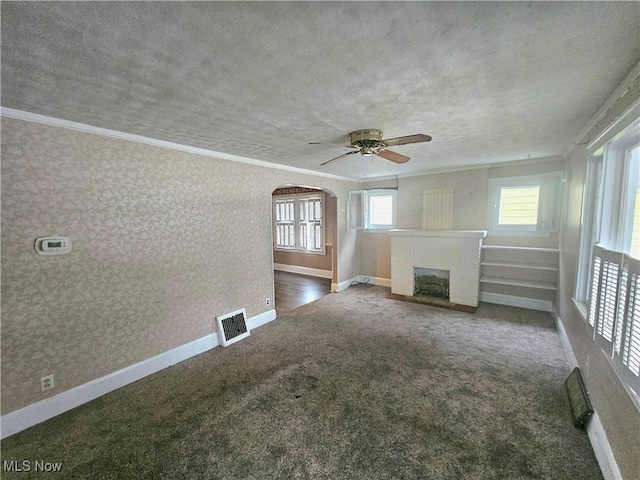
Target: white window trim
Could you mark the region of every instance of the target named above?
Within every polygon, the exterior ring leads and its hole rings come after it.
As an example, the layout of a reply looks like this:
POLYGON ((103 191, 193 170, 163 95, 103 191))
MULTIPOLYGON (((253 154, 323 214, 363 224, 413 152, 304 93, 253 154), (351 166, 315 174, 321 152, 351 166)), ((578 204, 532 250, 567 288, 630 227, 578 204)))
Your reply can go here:
POLYGON ((366 211, 365 218, 366 218, 365 229, 370 232, 381 231, 385 231, 396 228, 397 220, 397 189, 374 189, 367 191, 366 211), (388 196, 392 195, 392 221, 391 225, 379 224, 372 224, 370 221, 370 205, 371 199, 377 196, 388 196))
MULTIPOLYGON (((640 380, 637 373, 632 373, 621 354, 622 344, 627 341, 627 310, 632 303, 626 291, 631 272, 626 271, 628 265, 637 277, 638 271, 638 261, 621 252, 628 251, 629 245, 625 244, 627 230, 629 226, 630 204, 635 205, 635 189, 632 193, 629 178, 636 178, 638 165, 626 152, 639 144, 640 133, 633 125, 640 117, 639 101, 609 128, 606 136, 602 135, 587 148, 588 160, 585 172, 579 247, 574 296, 574 304, 585 320, 585 326, 596 344, 600 347, 623 385, 636 405, 640 408, 640 380), (615 314, 612 321, 611 316, 613 301, 611 295, 607 302, 609 309, 606 317, 602 310, 603 295, 608 289, 598 283, 593 270, 594 260, 597 256, 601 263, 608 261, 619 266, 619 275, 615 288, 615 314), (611 332, 611 322, 613 322, 613 337, 609 339, 611 332), (588 308, 585 316, 585 304, 588 308), (623 191, 626 186, 630 191, 623 191)), ((600 283, 604 280, 600 271, 600 283)), ((637 316, 637 305, 634 311, 637 316)))
POLYGON ((497 236, 549 236, 552 232, 557 232, 559 220, 558 204, 560 197, 561 181, 565 172, 557 171, 536 175, 509 177, 498 177, 489 179, 488 212, 488 235, 497 236), (540 187, 540 194, 538 206, 538 217, 535 225, 499 225, 499 213, 500 192, 502 187, 518 187, 535 186, 540 187), (545 181, 555 179, 559 182, 557 192, 543 190, 545 181))
POLYGON ((325 218, 326 214, 325 207, 325 195, 322 193, 295 193, 297 194, 279 195, 272 196, 272 225, 273 237, 272 241, 274 250, 284 252, 288 252, 315 255, 326 255, 326 229, 325 218), (301 248, 299 232, 300 221, 299 216, 299 201, 306 199, 320 199, 322 207, 321 246, 319 250, 310 250, 301 248), (275 238, 277 225, 276 220, 276 202, 279 200, 286 200, 289 199, 294 199, 294 229, 295 247, 283 247, 277 246, 275 238))
POLYGON ((578 254, 578 262, 574 295, 575 301, 582 306, 583 319, 586 319, 586 312, 591 274, 591 267, 593 247, 597 242, 599 219, 599 211, 596 211, 597 207, 597 199, 600 193, 596 188, 602 169, 602 154, 591 156, 588 161, 583 184, 584 185, 582 207, 580 233, 580 242, 578 254))
POLYGON ((348 228, 362 230, 368 233, 381 233, 396 228, 397 222, 397 188, 377 188, 379 189, 359 190, 355 190, 349 191, 348 210, 348 228), (392 225, 378 225, 370 223, 370 198, 377 196, 387 196, 391 195, 393 199, 392 225))

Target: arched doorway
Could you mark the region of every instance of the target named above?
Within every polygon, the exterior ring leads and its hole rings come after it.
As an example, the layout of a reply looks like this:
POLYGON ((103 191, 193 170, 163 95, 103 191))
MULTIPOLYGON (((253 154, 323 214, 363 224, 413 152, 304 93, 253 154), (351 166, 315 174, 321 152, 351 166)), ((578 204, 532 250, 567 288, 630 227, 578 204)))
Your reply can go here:
POLYGON ((279 315, 315 300, 329 293, 337 278, 336 259, 337 225, 337 199, 334 193, 324 188, 300 185, 282 185, 272 191, 272 225, 275 307, 279 315))

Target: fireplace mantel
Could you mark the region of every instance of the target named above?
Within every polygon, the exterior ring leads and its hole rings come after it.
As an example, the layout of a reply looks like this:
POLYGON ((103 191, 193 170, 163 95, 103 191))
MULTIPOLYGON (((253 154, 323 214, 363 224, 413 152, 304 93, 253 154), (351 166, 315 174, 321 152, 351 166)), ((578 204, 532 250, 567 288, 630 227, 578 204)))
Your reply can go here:
POLYGON ((391 238, 391 267, 392 293, 412 297, 414 288, 414 267, 432 269, 448 270, 450 274, 450 303, 477 307, 479 299, 480 258, 482 243, 487 231, 465 230, 412 230, 396 229, 389 231, 391 238))

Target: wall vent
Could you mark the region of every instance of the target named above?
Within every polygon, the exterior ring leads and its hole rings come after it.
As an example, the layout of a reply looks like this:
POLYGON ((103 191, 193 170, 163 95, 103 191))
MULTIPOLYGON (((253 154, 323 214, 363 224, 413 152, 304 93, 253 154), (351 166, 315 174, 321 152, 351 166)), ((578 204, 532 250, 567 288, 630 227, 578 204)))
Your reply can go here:
POLYGON ((583 381, 579 368, 575 367, 565 382, 565 385, 567 392, 571 409, 574 425, 577 428, 583 428, 594 412, 583 381))
POLYGON ((220 344, 225 347, 249 336, 250 332, 246 322, 246 310, 243 308, 221 316, 216 317, 217 323, 217 328, 220 344))

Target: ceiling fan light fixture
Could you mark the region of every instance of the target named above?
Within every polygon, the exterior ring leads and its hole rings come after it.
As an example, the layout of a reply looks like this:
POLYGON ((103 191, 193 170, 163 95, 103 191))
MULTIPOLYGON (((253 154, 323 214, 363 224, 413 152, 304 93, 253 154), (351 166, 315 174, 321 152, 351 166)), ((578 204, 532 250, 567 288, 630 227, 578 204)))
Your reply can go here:
POLYGON ((372 156, 375 154, 374 150, 370 147, 365 147, 362 147, 360 151, 361 155, 366 156, 372 156))

